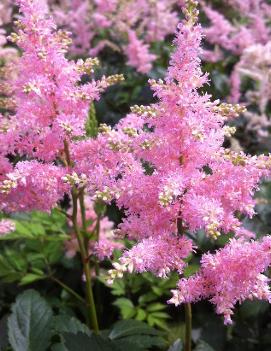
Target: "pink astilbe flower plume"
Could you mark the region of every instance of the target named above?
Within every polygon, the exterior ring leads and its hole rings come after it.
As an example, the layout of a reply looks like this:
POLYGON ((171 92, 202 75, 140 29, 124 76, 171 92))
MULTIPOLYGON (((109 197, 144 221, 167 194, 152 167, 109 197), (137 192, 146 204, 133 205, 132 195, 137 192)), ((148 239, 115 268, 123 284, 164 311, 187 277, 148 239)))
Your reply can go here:
MULTIPOLYGON (((196 14, 195 9, 188 20, 179 26, 175 41, 176 49, 172 56, 165 81, 149 81, 159 102, 149 107, 135 106, 130 114, 113 129, 105 128, 98 139, 106 145, 108 161, 113 159, 115 153, 115 165, 118 159, 123 166, 118 178, 114 183, 109 178, 102 184, 118 194, 117 204, 125 209, 127 217, 120 226, 121 231, 131 238, 137 239, 177 232, 177 221, 181 219, 185 227, 193 232, 203 228, 210 237, 217 237, 222 232, 228 232, 232 230, 238 234, 242 225, 236 216, 236 210, 252 217, 254 204, 252 196, 262 176, 269 174, 270 157, 251 157, 242 153, 235 153, 223 147, 224 138, 229 132, 229 128, 224 126, 228 116, 235 115, 243 109, 240 105, 232 106, 210 101, 210 96, 200 94, 199 90, 207 81, 207 76, 202 74, 199 57, 201 53, 201 26, 191 24, 196 14), (148 165, 151 171, 144 167, 148 165)), ((101 172, 106 173, 106 163, 103 168, 100 162, 101 172)), ((84 173, 89 174, 88 170, 84 168, 84 173)))
POLYGON ((15 231, 16 227, 15 222, 11 220, 7 219, 4 219, 0 220, 0 236, 3 236, 11 232, 15 231))
POLYGON ((269 127, 267 115, 261 110, 266 99, 270 94, 266 89, 268 86, 268 74, 265 67, 265 62, 268 55, 271 37, 270 23, 271 15, 271 7, 267 0, 254 0, 250 1, 226 0, 222 1, 222 8, 224 12, 213 8, 208 2, 201 0, 202 8, 210 23, 204 29, 204 34, 207 42, 211 45, 213 49, 208 48, 203 53, 202 57, 207 61, 213 62, 223 60, 225 56, 230 54, 234 55, 237 62, 233 67, 229 82, 231 86, 231 92, 230 101, 234 103, 241 101, 245 101, 248 106, 252 101, 258 105, 259 109, 259 113, 255 112, 255 107, 245 115, 248 121, 247 129, 257 131, 259 137, 267 136, 268 134, 265 129, 269 127), (253 95, 248 93, 244 100, 241 91, 241 76, 246 75, 246 69, 248 74, 253 80, 257 80, 261 90, 259 99, 257 92, 253 95), (263 66, 258 64, 261 57, 263 57, 263 66), (261 75, 260 79, 254 77, 261 75))
POLYGON ((178 284, 178 290, 173 290, 173 298, 169 301, 176 305, 193 302, 203 299, 207 299, 216 306, 217 313, 224 315, 225 324, 232 324, 231 316, 235 305, 242 302, 246 299, 257 299, 271 301, 271 292, 269 288, 269 279, 263 274, 270 265, 271 261, 271 237, 267 236, 259 242, 255 241, 248 242, 243 239, 233 239, 224 248, 217 251, 213 254, 209 253, 202 256, 200 270, 197 274, 186 279, 181 279, 178 284))
POLYGON ((74 55, 86 55, 88 54, 96 56, 105 47, 109 47, 115 51, 122 52, 127 56, 129 65, 135 68, 138 72, 147 73, 151 70, 152 64, 156 57, 150 51, 150 44, 164 40, 167 35, 174 33, 178 20, 178 14, 175 10, 178 4, 177 0, 110 0, 59 0, 57 6, 52 0, 50 5, 51 11, 58 24, 74 34, 74 43, 69 51, 74 55), (105 32, 107 33, 106 39, 101 34, 105 32))
POLYGON ((143 43, 142 41, 138 39, 135 32, 131 30, 129 32, 129 43, 125 49, 124 51, 128 58, 128 65, 137 68, 138 72, 142 73, 146 73, 149 72, 152 66, 152 62, 155 60, 156 56, 152 54, 149 53, 148 49, 149 49, 148 45, 143 43))
MULTIPOLYGON (((116 278, 123 276, 124 272, 142 272, 149 271, 160 277, 165 277, 172 271, 178 271, 181 275, 186 264, 186 259, 193 250, 193 242, 185 237, 186 232, 196 236, 197 231, 203 230, 209 238, 215 239, 224 233, 233 232, 237 238, 216 255, 226 256, 225 263, 217 264, 223 271, 222 278, 213 278, 213 289, 209 295, 205 292, 204 277, 200 273, 189 280, 184 289, 193 293, 197 298, 213 296, 216 290, 229 283, 229 293, 225 292, 226 304, 224 310, 221 302, 213 300, 218 306, 217 312, 225 314, 229 319, 230 311, 235 303, 253 295, 263 298, 269 298, 266 287, 267 278, 261 275, 270 263, 268 250, 264 250, 269 239, 264 239, 262 243, 245 241, 254 234, 244 228, 237 214, 241 213, 252 218, 254 214, 254 194, 262 177, 270 175, 271 160, 269 156, 252 157, 243 153, 234 152, 223 146, 225 136, 233 131, 225 125, 226 121, 244 110, 243 106, 223 104, 211 101, 211 96, 199 92, 208 80, 208 76, 202 73, 200 57, 201 51, 202 27, 196 23, 198 13, 196 7, 196 2, 191 0, 184 9, 186 20, 179 25, 174 43, 176 48, 171 57, 170 64, 164 81, 149 81, 159 102, 149 106, 134 106, 131 113, 118 123, 114 129, 102 125, 96 142, 103 145, 95 159, 92 156, 82 169, 87 176, 88 187, 96 191, 95 197, 109 202, 114 199, 119 207, 124 209, 126 216, 119 226, 119 233, 137 242, 134 247, 126 251, 110 272, 109 282, 116 278), (244 268, 243 279, 244 285, 230 277, 231 271, 226 269, 229 261, 240 274, 247 261, 250 267, 254 265, 252 254, 256 248, 259 252, 259 261, 252 270, 244 268), (98 169, 103 177, 100 183, 96 182, 91 173, 91 169, 98 169), (243 258, 244 263, 240 267, 235 267, 243 258), (243 244, 244 250, 238 250, 243 244)), ((74 147, 74 153, 86 157, 88 151, 93 154, 93 145, 85 143, 83 148, 79 145, 74 147)), ((206 255, 202 261, 203 268, 211 256, 206 255)), ((80 171, 81 162, 74 166, 80 171)))
POLYGON ((22 55, 13 65, 16 74, 10 82, 15 111, 14 115, 6 115, 1 121, 0 138, 1 152, 0 191, 1 209, 8 211, 29 211, 34 209, 50 211, 69 189, 71 184, 66 181, 65 174, 70 173, 70 169, 63 160, 64 142, 73 144, 75 137, 84 137, 90 103, 99 98, 101 93, 109 86, 122 79, 122 76, 103 77, 98 82, 91 78, 86 84, 82 84, 81 75, 92 75, 94 67, 98 64, 97 59, 80 60, 76 62, 68 60, 64 57, 71 39, 64 31, 56 31, 56 27, 52 19, 48 14, 47 1, 29 0, 18 0, 17 4, 22 15, 17 23, 18 32, 11 34, 9 39, 18 45, 22 51, 22 55), (6 155, 23 157, 26 161, 20 161, 15 165, 7 162, 6 155))
POLYGON ((183 260, 192 252, 192 241, 183 237, 179 238, 173 235, 165 235, 163 236, 151 237, 144 239, 130 250, 124 253, 119 263, 115 263, 114 266, 117 269, 110 272, 112 280, 116 276, 120 277, 121 271, 125 272, 127 270, 131 272, 135 271, 141 273, 148 271, 153 273, 162 278, 166 278, 170 272, 176 270, 181 274, 186 264, 183 260))

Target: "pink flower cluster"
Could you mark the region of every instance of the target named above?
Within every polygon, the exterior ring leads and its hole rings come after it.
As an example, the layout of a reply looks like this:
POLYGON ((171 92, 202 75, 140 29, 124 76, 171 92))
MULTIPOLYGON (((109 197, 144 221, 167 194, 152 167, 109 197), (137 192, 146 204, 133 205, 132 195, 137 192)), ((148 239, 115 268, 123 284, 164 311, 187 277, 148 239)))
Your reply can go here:
MULTIPOLYGON (((232 231, 241 236, 246 233, 236 215, 237 211, 252 217, 254 213, 253 208, 255 203, 252 196, 257 187, 261 177, 269 174, 270 161, 268 157, 251 157, 242 153, 236 153, 223 147, 224 137, 228 132, 228 128, 224 126, 227 118, 233 107, 212 102, 209 95, 200 95, 199 90, 207 80, 207 76, 201 73, 199 56, 201 52, 201 26, 180 23, 175 44, 177 48, 172 57, 165 81, 150 82, 155 95, 160 101, 150 107, 138 106, 132 108, 133 112, 120 122, 115 129, 105 128, 97 141, 104 144, 107 138, 107 164, 97 161, 102 174, 108 174, 96 196, 104 196, 105 200, 115 197, 118 205, 126 210, 126 218, 120 226, 121 231, 134 239, 142 239, 148 237, 177 233, 178 223, 180 218, 184 227, 193 232, 204 229, 209 237, 217 237, 223 232, 227 233, 232 231), (106 167, 113 164, 108 161, 113 159, 119 173, 112 172, 106 167)), ((90 168, 99 167, 94 163, 92 167, 83 170, 91 182, 90 168)), ((92 148, 84 145, 84 156, 92 148)), ((76 160, 79 153, 80 146, 76 151, 76 160)))
POLYGON ((147 271, 155 273, 158 277, 165 278, 172 271, 178 271, 181 275, 186 264, 183 259, 187 258, 192 251, 192 241, 186 238, 168 234, 168 235, 145 238, 124 254, 120 260, 121 265, 118 269, 123 269, 123 271, 135 271, 141 273, 147 271))
POLYGON ((178 290, 173 290, 173 298, 169 301, 176 305, 193 302, 203 299, 207 299, 216 306, 217 313, 224 315, 225 324, 232 324, 231 316, 235 305, 242 302, 246 299, 257 299, 271 301, 271 292, 269 288, 269 279, 263 274, 271 263, 271 237, 267 236, 260 241, 253 241, 249 242, 242 239, 232 239, 228 245, 212 254, 209 253, 202 256, 200 271, 195 275, 187 279, 181 279, 178 284, 178 290))
POLYGON ((268 138, 268 129, 271 125, 270 121, 267 114, 267 107, 271 97, 271 75, 270 71, 271 57, 271 41, 264 45, 258 44, 253 45, 244 50, 243 54, 241 56, 239 61, 236 65, 231 77, 232 87, 232 95, 231 97, 233 101, 237 102, 241 100, 245 101, 248 107, 253 107, 244 114, 248 121, 247 129, 256 132, 259 138, 268 138), (253 90, 251 89, 242 94, 241 85, 243 78, 248 78, 254 82, 255 82, 253 90))
POLYGON ((271 16, 271 8, 265 0, 258 0, 238 1, 224 0, 224 6, 230 6, 243 21, 231 20, 230 16, 228 18, 220 12, 213 8, 204 1, 201 1, 202 8, 210 23, 204 30, 204 35, 209 43, 220 49, 218 51, 214 51, 214 55, 207 51, 207 57, 212 61, 223 58, 223 53, 222 49, 229 51, 236 55, 242 54, 245 49, 252 45, 258 44, 266 44, 270 38, 270 29, 268 24, 271 16))
POLYGON ((16 229, 16 225, 15 224, 12 220, 7 219, 4 219, 0 220, 0 236, 2 236, 14 231, 16 229))
MULTIPOLYGON (((270 264, 270 253, 268 247, 269 237, 265 238, 262 243, 246 241, 254 234, 244 228, 236 213, 253 216, 255 203, 253 196, 262 177, 270 175, 270 157, 266 156, 252 157, 241 152, 237 153, 223 147, 224 138, 230 131, 225 124, 227 118, 238 115, 243 107, 212 102, 210 96, 199 92, 209 78, 201 72, 201 51, 202 27, 194 24, 197 14, 196 8, 191 10, 185 9, 186 21, 178 26, 175 42, 176 49, 171 58, 170 64, 164 81, 149 81, 159 102, 149 106, 134 106, 131 113, 113 129, 103 126, 97 142, 107 143, 106 155, 111 157, 112 153, 119 157, 119 174, 110 171, 107 167, 110 163, 99 163, 102 174, 110 174, 95 194, 109 202, 113 197, 118 206, 125 210, 126 216, 119 228, 121 233, 138 242, 133 248, 125 252, 119 262, 114 263, 110 275, 109 282, 127 272, 139 272, 150 271, 161 277, 167 276, 171 270, 176 270, 181 274, 185 264, 185 259, 193 250, 192 242, 184 237, 187 232, 194 236, 198 230, 204 230, 208 237, 215 239, 221 234, 233 232, 237 237, 220 252, 214 255, 210 254, 202 258, 202 267, 204 274, 209 280, 202 281, 203 273, 192 277, 184 283, 180 282, 178 292, 174 292, 175 299, 179 297, 178 303, 194 301, 200 298, 212 298, 217 307, 217 312, 222 313, 229 323, 232 308, 235 303, 251 296, 268 299, 267 278, 261 275, 270 264), (181 299, 187 290, 193 298, 181 299), (251 260, 255 253, 260 260, 251 260), (222 294, 225 285, 229 289, 222 294)), ((88 176, 89 171, 83 168, 88 176)))
POLYGON ((49 16, 46 1, 17 0, 22 16, 19 23, 18 32, 11 35, 10 40, 16 43, 22 49, 23 53, 14 67, 17 73, 15 80, 9 82, 14 93, 15 109, 15 115, 7 115, 1 119, 0 143, 1 147, 0 155, 1 179, 0 189, 1 209, 7 211, 28 211, 34 209, 49 211, 63 196, 65 192, 69 190, 71 184, 63 177, 71 171, 63 159, 64 143, 73 143, 74 137, 85 137, 85 124, 88 117, 89 106, 92 101, 99 99, 101 93, 110 85, 117 81, 119 77, 102 77, 100 81, 89 80, 87 84, 81 84, 81 78, 83 74, 91 75, 94 67, 97 63, 97 59, 80 60, 76 62, 68 61, 65 56, 70 40, 66 33, 62 31, 56 31, 55 24, 49 16), (6 159, 7 155, 26 160, 14 164, 6 159))
MULTIPOLYGON (((48 15, 47 2, 38 0, 17 0, 22 16, 17 34, 12 34, 10 38, 24 51, 18 63, 18 75, 12 87, 16 104, 15 115, 7 114, 0 125, 0 209, 6 211, 29 211, 34 209, 49 211, 72 188, 73 198, 87 191, 90 197, 86 210, 87 218, 91 220, 87 231, 95 232, 99 221, 93 210, 93 201, 114 202, 125 211, 125 218, 118 228, 119 234, 138 242, 131 250, 126 250, 120 260, 110 272, 112 278, 121 277, 125 271, 150 271, 160 277, 165 277, 173 270, 181 274, 186 264, 186 259, 194 249, 192 240, 186 238, 186 232, 192 237, 201 229, 213 240, 225 233, 233 233, 236 237, 220 251, 203 256, 199 273, 186 280, 181 280, 173 299, 177 304, 202 298, 210 299, 229 322, 235 304, 251 297, 271 300, 266 277, 262 274, 270 264, 270 238, 266 237, 261 241, 247 241, 253 234, 243 228, 239 214, 253 216, 255 203, 253 196, 262 178, 270 175, 271 156, 252 157, 241 152, 237 153, 224 147, 224 139, 233 131, 225 125, 228 118, 238 115, 244 108, 238 105, 221 104, 202 92, 203 87, 208 81, 208 76, 201 71, 201 42, 204 30, 196 23, 198 13, 195 0, 187 0, 184 8, 185 20, 179 24, 174 43, 176 48, 173 54, 164 80, 149 80, 157 102, 150 106, 133 106, 130 112, 114 129, 101 124, 97 138, 87 139, 84 131, 90 103, 99 98, 102 91, 122 77, 103 77, 98 82, 91 78, 96 59, 69 61, 64 57, 71 39, 64 31, 56 31, 54 22, 48 15), (81 77, 86 74, 90 76, 87 83, 83 84, 81 77)), ((156 7, 156 2, 137 1, 115 2, 96 0, 94 9, 99 8, 103 14, 114 12, 114 6, 124 6, 117 14, 123 16, 116 21, 115 17, 103 17, 120 33, 128 33, 134 43, 128 51, 131 62, 146 72, 150 59, 147 48, 131 29, 137 22, 135 3, 141 9, 156 7)), ((100 241, 91 243, 88 249, 101 260, 111 255, 114 248, 121 248, 120 243, 113 243, 112 224, 105 219, 101 223, 100 241)), ((77 249, 72 238, 66 245, 68 256, 74 255, 77 249)), ((150 25, 156 28, 142 9, 142 27, 150 25)), ((150 40, 161 38, 162 33, 153 29, 150 40)), ((77 216, 76 205, 72 215, 77 216)))
POLYGON ((230 53, 236 56, 238 61, 234 66, 230 77, 231 93, 230 99, 233 103, 244 102, 249 109, 244 115, 247 121, 246 131, 251 132, 252 130, 259 139, 268 137, 268 129, 270 126, 270 122, 266 112, 266 107, 270 97, 269 69, 271 32, 270 29, 271 7, 267 0, 224 0, 221 5, 224 12, 220 12, 208 4, 203 0, 201 2, 202 8, 209 21, 209 25, 204 28, 204 34, 208 43, 212 45, 212 49, 205 49, 202 56, 206 61, 216 62, 225 59, 226 55, 230 53), (255 91, 249 91, 242 95, 241 83, 244 77, 249 78, 256 82, 255 87, 255 91), (224 14, 229 12, 228 16, 224 14))
POLYGON ((174 0, 128 0, 124 1, 120 0, 94 0, 90 1, 86 0, 70 0, 72 1, 61 0, 56 6, 54 1, 50 1, 52 12, 58 24, 63 27, 72 32, 74 36, 74 43, 70 51, 76 55, 85 55, 90 54, 95 56, 105 47, 111 47, 111 49, 124 52, 128 59, 128 65, 135 67, 140 73, 146 73, 151 69, 155 56, 149 52, 149 45, 155 42, 164 40, 167 35, 174 33, 178 20, 178 15, 174 8, 178 1, 174 0), (107 33, 105 39, 103 33, 107 33))

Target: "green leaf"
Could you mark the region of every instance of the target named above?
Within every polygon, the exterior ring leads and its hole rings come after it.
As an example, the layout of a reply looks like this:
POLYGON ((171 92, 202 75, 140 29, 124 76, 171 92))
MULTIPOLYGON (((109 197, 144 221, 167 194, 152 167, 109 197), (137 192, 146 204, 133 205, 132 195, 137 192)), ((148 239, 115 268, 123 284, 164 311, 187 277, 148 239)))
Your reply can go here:
POLYGON ((21 279, 20 284, 21 285, 25 285, 30 284, 39 280, 45 279, 46 277, 47 276, 33 273, 29 273, 27 274, 21 279))
POLYGON ((167 314, 169 313, 163 312, 152 312, 151 315, 152 317, 160 319, 168 319, 171 317, 167 314))
POLYGON ((123 280, 115 280, 112 286, 112 291, 111 291, 114 296, 121 296, 125 295, 125 284, 123 280))
POLYGON ((149 325, 153 327, 153 326, 157 326, 167 331, 168 329, 168 327, 165 321, 159 317, 154 316, 156 315, 150 314, 149 314, 147 318, 147 321, 149 325))
POLYGON ((269 306, 268 302, 264 301, 252 301, 246 300, 240 307, 240 311, 243 318, 255 318, 268 310, 269 306))
POLYGON ((126 337, 128 336, 137 335, 159 335, 159 332, 153 328, 152 328, 147 324, 140 321, 132 320, 133 319, 130 320, 120 321, 114 324, 114 325, 109 335, 109 338, 113 340, 126 337))
POLYGON ((96 112, 94 103, 91 103, 90 106, 89 111, 88 118, 85 125, 86 135, 90 137, 96 137, 98 133, 98 124, 96 116, 96 112))
MULTIPOLYGON (((156 347, 155 349, 157 350, 157 347, 160 348, 165 346, 165 342, 161 337, 148 335, 142 335, 138 334, 138 335, 129 336, 121 339, 116 340, 116 345, 122 345, 120 344, 123 340, 127 344, 134 345, 140 350, 147 350, 151 348, 156 347)), ((128 347, 125 351, 129 350, 128 347)))
POLYGON ((14 351, 45 351, 48 347, 51 335, 52 310, 45 300, 41 297, 39 293, 33 290, 28 290, 17 297, 16 302, 12 307, 12 313, 8 320, 8 329, 9 341, 14 351))
POLYGON ((150 292, 141 296, 140 297, 138 300, 139 304, 142 304, 140 305, 156 300, 157 298, 156 294, 153 293, 153 292, 150 292))
POLYGON ((139 308, 137 309, 136 318, 135 316, 136 320, 141 321, 145 320, 147 315, 147 314, 143 309, 139 308))
POLYGON ((152 289, 155 294, 160 297, 161 296, 162 296, 164 292, 163 289, 160 288, 156 286, 153 286, 152 289))
POLYGON ((54 317, 53 326, 53 327, 56 333, 61 333, 59 334, 66 333, 73 333, 75 334, 79 332, 89 335, 91 334, 89 328, 84 324, 77 319, 77 318, 66 315, 61 315, 54 317))
MULTIPOLYGON (((119 339, 121 340, 113 341, 112 342, 112 346, 113 344, 115 348, 114 351, 128 351, 126 350, 133 351, 143 351, 143 349, 141 348, 137 345, 130 342, 125 339, 119 339)), ((146 351, 146 349, 144 349, 144 351, 146 351)))
POLYGON ((147 311, 149 312, 160 311, 166 309, 166 306, 164 304, 160 303, 153 303, 147 306, 147 311))
POLYGON ((134 315, 135 317, 136 311, 135 307, 132 302, 132 301, 126 298, 119 298, 112 304, 114 305, 118 307, 119 307, 121 314, 124 319, 128 319, 133 317, 134 315))
POLYGON ((93 334, 90 336, 87 335, 82 333, 75 334, 71 333, 65 333, 63 334, 65 345, 68 351, 120 351, 120 350, 114 343, 109 340, 105 339, 100 336, 93 334))

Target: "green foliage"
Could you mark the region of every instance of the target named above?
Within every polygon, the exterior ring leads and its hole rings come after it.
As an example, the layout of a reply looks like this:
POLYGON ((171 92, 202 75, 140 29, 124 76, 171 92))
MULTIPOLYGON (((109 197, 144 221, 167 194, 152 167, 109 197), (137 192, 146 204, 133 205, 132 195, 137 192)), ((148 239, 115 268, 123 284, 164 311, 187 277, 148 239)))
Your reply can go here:
POLYGON ((146 324, 138 321, 130 320, 125 321, 121 321, 115 324, 109 332, 108 336, 91 334, 90 336, 83 333, 78 333, 75 335, 72 333, 68 333, 64 334, 64 344, 68 351, 86 350, 97 351, 139 351, 148 350, 153 347, 159 349, 164 346, 164 342, 157 331, 150 327, 146 324))
POLYGON ((42 351, 46 350, 50 342, 51 332, 50 328, 53 316, 52 310, 45 300, 34 290, 28 290, 18 297, 12 308, 12 313, 8 320, 8 329, 9 341, 14 351, 24 351, 29 350, 38 351, 42 351))
POLYGON ((74 351, 78 350, 105 351, 109 350, 116 351, 140 351, 149 350, 154 347, 157 351, 165 346, 165 342, 160 332, 151 327, 147 324, 139 321, 131 320, 120 321, 113 325, 109 330, 101 331, 101 334, 96 335, 89 330, 88 327, 73 316, 56 314, 48 302, 35 290, 27 290, 17 297, 16 301, 11 308, 11 313, 8 319, 8 324, 5 320, 0 322, 0 330, 3 335, 7 334, 6 330, 8 329, 8 339, 1 340, 0 344, 6 350, 9 343, 13 351, 44 351, 49 349, 55 351, 74 351))
POLYGON ((86 130, 86 135, 89 137, 96 137, 98 133, 98 122, 96 116, 96 112, 94 103, 91 103, 89 110, 88 119, 87 119, 85 128, 86 130))
MULTIPOLYGON (((170 289, 173 289, 176 285, 178 277, 176 274, 172 274, 169 279, 160 279, 149 273, 145 273, 140 275, 129 275, 127 279, 117 280, 110 287, 112 295, 118 297, 113 303, 113 305, 119 308, 122 319, 130 319, 132 318, 139 321, 146 321, 151 326, 159 327, 164 330, 168 330, 168 325, 167 321, 170 320, 170 316, 167 311, 167 306, 165 302, 170 295, 170 289), (127 296, 132 296, 132 298, 128 298, 127 296)), ((101 278, 101 282, 105 283, 105 279, 101 278)))
POLYGON ((63 256, 63 243, 68 237, 66 233, 66 221, 65 216, 55 209, 51 214, 38 212, 34 212, 30 215, 14 216, 14 220, 16 224, 16 230, 9 234, 1 237, 0 240, 5 243, 0 250, 0 280, 5 283, 17 282, 21 285, 26 285, 47 278, 50 271, 50 267, 59 262, 63 256))

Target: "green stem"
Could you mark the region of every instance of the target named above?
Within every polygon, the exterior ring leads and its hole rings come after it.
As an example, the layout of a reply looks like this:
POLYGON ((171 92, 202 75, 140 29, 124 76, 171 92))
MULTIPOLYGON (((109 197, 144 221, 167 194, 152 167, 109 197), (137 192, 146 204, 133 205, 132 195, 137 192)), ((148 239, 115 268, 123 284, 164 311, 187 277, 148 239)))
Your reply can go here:
MULTIPOLYGON (((97 309, 99 313, 99 315, 102 315, 103 309, 103 307, 101 301, 101 287, 99 279, 97 279, 96 282, 95 289, 95 294, 97 306, 97 309)), ((95 230, 95 239, 97 242, 98 244, 100 237, 100 226, 101 216, 102 215, 98 214, 97 215, 95 230)), ((95 258, 95 262, 94 263, 96 278, 99 278, 100 272, 100 267, 98 258, 95 258)))
MULTIPOLYGON (((87 308, 88 312, 87 314, 89 327, 93 329, 95 333, 99 333, 99 328, 98 324, 95 304, 93 295, 91 279, 91 271, 89 266, 88 253, 88 248, 85 241, 81 231, 78 225, 77 219, 78 211, 78 197, 81 196, 81 191, 78 195, 78 190, 74 186, 71 192, 73 208, 72 216, 71 217, 75 233, 78 241, 81 257, 84 272, 86 281, 86 292, 87 308)), ((67 140, 64 140, 64 149, 66 157, 67 165, 72 168, 72 162, 69 149, 69 144, 67 140)), ((86 222, 84 201, 84 197, 82 197, 81 211, 82 219, 83 229, 85 232, 86 226, 86 222)))
POLYGON ((59 285, 66 291, 71 295, 73 296, 79 301, 83 304, 85 304, 85 300, 78 294, 72 289, 64 283, 57 278, 52 276, 51 275, 50 279, 55 282, 59 285))
POLYGON ((184 351, 190 351, 192 350, 191 345, 192 325, 192 310, 191 305, 190 303, 186 303, 185 306, 185 346, 184 351))
POLYGON ((86 212, 84 200, 84 193, 82 192, 80 192, 79 197, 80 206, 82 222, 82 227, 85 233, 86 231, 87 233, 87 229, 86 212))
POLYGON ((86 211, 84 197, 84 191, 80 191, 79 195, 78 196, 79 198, 80 208, 82 223, 82 227, 84 234, 84 243, 87 253, 88 251, 89 239, 86 234, 87 234, 87 228, 86 211))
POLYGON ((72 191, 73 208, 73 212, 72 217, 73 225, 77 238, 81 255, 82 263, 86 281, 86 294, 90 324, 95 333, 99 332, 98 322, 97 320, 96 309, 93 295, 91 279, 91 271, 89 266, 88 257, 87 251, 85 245, 84 238, 78 226, 77 219, 78 208, 77 201, 77 196, 76 191, 74 188, 72 191))

